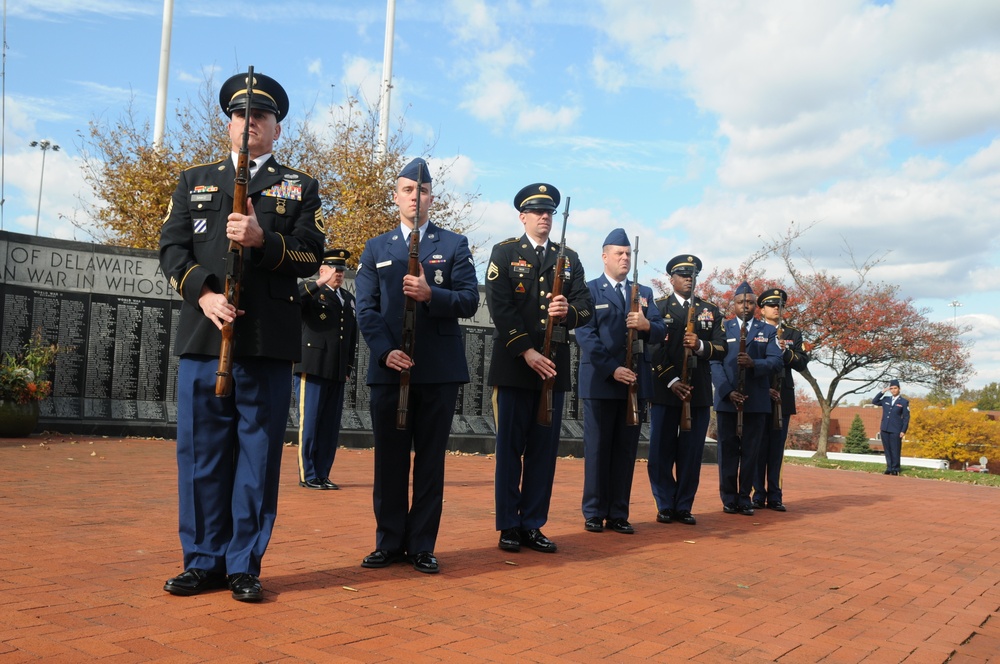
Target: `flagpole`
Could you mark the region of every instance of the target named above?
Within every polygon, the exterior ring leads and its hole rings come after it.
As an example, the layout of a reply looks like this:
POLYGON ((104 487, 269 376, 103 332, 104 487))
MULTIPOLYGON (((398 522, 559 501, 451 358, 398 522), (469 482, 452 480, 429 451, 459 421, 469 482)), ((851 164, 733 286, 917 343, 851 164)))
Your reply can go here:
POLYGON ((395 0, 387 0, 387 10, 383 64, 383 75, 380 102, 380 125, 378 151, 380 155, 384 155, 387 149, 389 130, 390 95, 392 75, 392 67, 394 32, 395 0))
POLYGON ((165 131, 165 125, 171 39, 173 6, 173 0, 164 0, 159 70, 155 114, 153 143, 156 148, 162 147, 163 138, 165 131))

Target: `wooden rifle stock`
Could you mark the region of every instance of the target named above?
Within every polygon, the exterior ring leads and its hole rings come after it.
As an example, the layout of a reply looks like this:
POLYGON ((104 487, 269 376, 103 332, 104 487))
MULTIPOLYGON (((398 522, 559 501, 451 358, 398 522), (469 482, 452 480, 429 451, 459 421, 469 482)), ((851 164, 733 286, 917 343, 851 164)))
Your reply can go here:
MULTIPOLYGON (((783 416, 781 399, 781 395, 785 370, 783 364, 774 376, 772 380, 772 388, 778 392, 778 400, 772 400, 772 429, 779 430, 783 428, 783 416)), ((783 349, 781 345, 783 330, 783 303, 780 303, 778 314, 779 318, 776 333, 776 340, 781 351, 783 359, 783 349)))
MULTIPOLYGON (((234 186, 233 213, 245 215, 247 211, 247 188, 249 179, 249 161, 248 144, 253 100, 254 68, 250 65, 247 76, 247 99, 244 114, 244 126, 241 144, 238 155, 234 186)), ((231 239, 224 258, 225 266, 225 276, 224 293, 229 303, 238 310, 243 276, 243 246, 231 239)), ((215 397, 229 397, 232 392, 232 365, 234 320, 222 324, 221 339, 215 391, 215 397)))
MULTIPOLYGON (((681 368, 680 382, 686 385, 690 385, 690 372, 697 367, 697 359, 694 350, 685 346, 684 351, 684 357, 681 368)), ((695 307, 694 292, 698 274, 693 274, 691 288, 688 298, 685 333, 694 333, 694 316, 695 307)), ((680 426, 680 431, 690 431, 692 427, 691 394, 689 393, 687 398, 683 399, 680 426)))
MULTIPOLYGON (((741 395, 745 396, 746 384, 746 368, 739 365, 737 390, 741 395)), ((742 437, 743 433, 743 416, 744 406, 742 400, 737 403, 737 436, 742 437)), ((748 325, 741 324, 740 329, 740 334, 739 353, 743 355, 746 351, 746 330, 748 325)))
MULTIPOLYGON (((636 426, 640 424, 640 416, 637 392, 638 388, 639 357, 643 351, 643 341, 639 338, 638 331, 634 328, 629 328, 626 343, 626 366, 638 376, 628 387, 626 419, 626 426, 636 426)), ((633 263, 633 282, 631 292, 631 300, 630 313, 637 313, 640 309, 640 303, 638 277, 638 263, 637 259, 639 238, 636 236, 632 259, 633 263)))
MULTIPOLYGON (((565 267, 565 238, 570 198, 567 196, 563 216, 563 225, 561 241, 556 263, 551 293, 553 300, 562 293, 565 267)), ((551 426, 553 415, 553 394, 555 377, 550 377, 543 380, 536 422, 543 426, 551 426)), ((559 327, 553 316, 549 316, 547 321, 542 354, 555 363, 556 350, 555 346, 559 343, 565 343, 565 327, 559 327)))
MULTIPOLYGON (((420 205, 422 181, 422 164, 418 164, 417 183, 416 215, 409 239, 408 276, 419 276, 420 270, 419 252, 420 234, 420 205)), ((402 338, 400 350, 412 360, 414 356, 415 340, 416 301, 412 297, 406 296, 404 304, 402 338)), ((410 379, 410 369, 403 369, 400 373, 399 396, 397 408, 396 428, 404 431, 407 427, 410 379)))

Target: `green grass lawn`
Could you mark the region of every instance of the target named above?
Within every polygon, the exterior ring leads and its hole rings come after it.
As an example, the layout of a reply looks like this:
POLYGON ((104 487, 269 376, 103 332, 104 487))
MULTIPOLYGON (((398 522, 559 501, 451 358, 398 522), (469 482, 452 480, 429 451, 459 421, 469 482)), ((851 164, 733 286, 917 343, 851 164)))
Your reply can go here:
MULTIPOLYGON (((936 470, 927 468, 909 467, 902 465, 900 475, 920 478, 996 487, 1000 487, 1000 475, 949 470, 936 470)), ((784 463, 811 466, 821 468, 838 469, 881 474, 884 470, 884 464, 826 459, 818 459, 811 457, 785 457, 784 463)))

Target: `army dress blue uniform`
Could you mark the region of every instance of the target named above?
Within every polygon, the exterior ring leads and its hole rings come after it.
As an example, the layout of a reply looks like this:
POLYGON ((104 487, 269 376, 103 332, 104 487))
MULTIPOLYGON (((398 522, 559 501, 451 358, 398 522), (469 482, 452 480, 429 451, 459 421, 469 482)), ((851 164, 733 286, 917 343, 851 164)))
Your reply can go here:
MULTIPOLYGON (((278 163, 273 157, 263 158, 246 189, 265 239, 262 248, 244 248, 242 285, 239 309, 246 311, 233 324, 232 392, 227 398, 214 396, 222 333, 198 306, 203 286, 221 294, 225 280, 224 257, 228 249, 227 218, 232 213, 236 154, 214 163, 194 167, 182 172, 161 231, 159 254, 162 271, 183 301, 175 341, 175 353, 180 356, 177 392, 177 439, 179 523, 185 570, 198 569, 216 575, 258 575, 276 516, 281 455, 291 395, 290 369, 300 354, 301 321, 296 280, 315 274, 326 240, 318 183, 310 175, 278 163)), ((203 587, 170 587, 165 588, 176 594, 197 594, 203 587)), ((276 113, 279 123, 287 109, 287 98, 282 98, 276 113)), ((247 595, 252 602, 260 598, 259 587, 247 595)), ((219 99, 228 103, 227 82, 219 99)), ((222 104, 227 113, 240 107, 222 104)))
MULTIPOLYGON (((737 364, 742 321, 738 318, 724 321, 724 330, 728 347, 725 357, 711 361, 715 408, 717 415, 720 494, 725 512, 752 514, 751 489, 757 462, 757 454, 764 425, 771 410, 771 402, 769 394, 771 373, 781 369, 781 353, 775 342, 775 327, 752 318, 749 322, 746 335, 746 354, 756 362, 754 367, 745 369, 745 379, 742 435, 738 435, 737 408, 728 396, 739 386, 739 368, 737 364)), ((745 281, 735 292, 753 293, 745 281)))
MULTIPOLYGON (((880 435, 886 460, 886 474, 898 475, 900 471, 900 466, 902 435, 906 433, 908 428, 910 415, 909 403, 907 399, 901 396, 894 397, 881 390, 872 400, 873 405, 882 406, 882 416, 880 426, 880 435)), ((889 386, 899 388, 899 380, 891 380, 889 386)))
MULTIPOLYGON (((327 283, 319 287, 315 278, 299 283, 299 298, 302 308, 302 360, 293 367, 293 374, 299 375, 299 439, 298 454, 300 486, 322 489, 338 489, 330 477, 338 446, 346 381, 353 374, 357 349, 357 330, 354 295, 341 286, 335 289, 327 283)), ((342 249, 328 250, 322 261, 328 268, 343 271, 350 252, 342 249)))
MULTIPOLYGON (((790 419, 795 412, 795 390, 792 370, 801 372, 805 370, 810 359, 804 348, 802 332, 797 329, 783 323, 775 337, 782 352, 782 368, 780 372, 772 375, 772 387, 775 387, 777 376, 781 376, 780 394, 782 419, 779 427, 774 427, 773 414, 765 424, 758 456, 758 465, 753 486, 753 503, 755 507, 766 507, 779 511, 786 511, 783 499, 781 472, 790 419)), ((758 299, 759 306, 781 301, 782 306, 787 300, 787 294, 781 289, 768 289, 758 299)))
POLYGON ((375 469, 373 501, 377 525, 376 548, 389 554, 389 561, 434 550, 440 523, 444 485, 444 460, 460 384, 470 382, 460 318, 473 317, 479 305, 478 281, 467 238, 429 222, 423 226, 419 246, 419 259, 433 294, 429 302, 416 302, 414 361, 410 374, 408 429, 396 430, 396 419, 399 396, 400 373, 384 364, 388 353, 401 347, 405 298, 402 288, 403 278, 408 274, 409 230, 399 226, 366 242, 355 280, 359 329, 371 352, 366 384, 371 388, 370 409, 375 440, 375 469), (410 448, 414 450, 412 504, 409 500, 410 448))
MULTIPOLYGON (((568 315, 554 330, 554 336, 566 335, 554 344, 556 372, 552 400, 553 410, 551 427, 536 423, 543 382, 521 355, 530 349, 543 352, 547 321, 548 296, 551 292, 560 246, 550 240, 537 252, 527 234, 499 243, 492 248, 485 290, 488 307, 495 326, 488 382, 494 389, 494 414, 497 428, 495 493, 496 509, 496 529, 502 532, 515 529, 524 533, 538 531, 547 520, 555 469, 565 391, 572 389, 568 330, 586 324, 591 315, 591 303, 584 270, 576 251, 566 248, 562 292, 569 304, 568 315)), ((551 212, 558 207, 558 191, 550 185, 538 184, 523 188, 515 199, 515 206, 519 211, 538 202, 551 212), (544 191, 532 199, 525 191, 530 189, 544 191)), ((520 548, 515 540, 510 549, 520 548)))
MULTIPOLYGON (((653 302, 653 292, 648 286, 639 285, 639 305, 650 326, 650 330, 637 333, 638 345, 632 351, 636 353, 637 393, 639 404, 639 424, 627 426, 628 386, 614 379, 615 370, 626 365, 627 342, 629 331, 625 320, 631 309, 632 282, 625 280, 620 292, 603 272, 599 277, 587 283, 593 306, 593 315, 588 323, 576 329, 575 336, 581 350, 578 377, 578 393, 584 405, 584 438, 585 472, 582 511, 586 521, 596 520, 586 527, 598 531, 597 524, 605 520, 608 527, 621 532, 633 532, 628 520, 630 498, 640 431, 647 401, 652 394, 652 377, 650 367, 650 344, 661 344, 666 331, 663 320, 653 302)), ((629 240, 622 229, 616 229, 603 245, 630 246, 629 240)))
MULTIPOLYGON (((722 325, 723 315, 717 306, 695 295, 692 301, 694 332, 700 342, 687 372, 687 384, 691 386, 690 408, 692 421, 690 431, 681 431, 682 401, 670 388, 681 376, 685 359, 684 336, 687 324, 688 308, 678 294, 657 300, 656 305, 665 323, 667 340, 653 351, 654 391, 650 406, 650 445, 647 471, 657 510, 657 521, 668 523, 677 520, 693 526, 694 520, 691 514, 700 479, 705 442, 709 426, 713 392, 710 361, 725 357, 728 346, 722 325)), ((684 256, 673 259, 667 266, 667 273, 690 274, 700 271, 701 261, 695 257, 684 256)))

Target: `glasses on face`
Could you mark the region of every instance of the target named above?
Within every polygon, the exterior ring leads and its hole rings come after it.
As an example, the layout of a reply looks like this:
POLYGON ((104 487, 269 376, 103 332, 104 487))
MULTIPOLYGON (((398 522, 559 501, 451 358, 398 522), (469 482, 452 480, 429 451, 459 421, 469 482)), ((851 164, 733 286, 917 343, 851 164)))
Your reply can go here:
POLYGON ((345 272, 345 268, 340 266, 334 268, 335 272, 339 273, 343 273, 345 272))
POLYGON ((778 308, 779 304, 765 303, 761 305, 762 309, 763 307, 778 308))
POLYGON ((541 217, 543 216, 547 216, 551 217, 553 213, 549 210, 529 209, 531 210, 525 210, 525 212, 533 215, 541 217))

